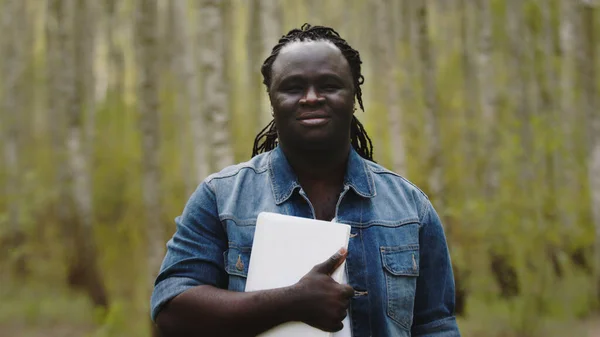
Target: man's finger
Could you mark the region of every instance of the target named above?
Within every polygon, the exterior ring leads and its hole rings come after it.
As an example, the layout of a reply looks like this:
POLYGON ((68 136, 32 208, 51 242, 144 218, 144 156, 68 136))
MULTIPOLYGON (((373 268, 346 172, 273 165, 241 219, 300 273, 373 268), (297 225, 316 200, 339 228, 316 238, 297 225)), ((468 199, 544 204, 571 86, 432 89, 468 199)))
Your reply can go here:
POLYGON ((349 285, 345 285, 344 288, 344 295, 348 298, 352 298, 354 295, 354 289, 350 286, 349 285))
POLYGON ((329 275, 335 271, 344 261, 347 255, 347 250, 344 248, 342 248, 339 250, 324 262, 315 266, 314 268, 317 272, 324 273, 329 275))

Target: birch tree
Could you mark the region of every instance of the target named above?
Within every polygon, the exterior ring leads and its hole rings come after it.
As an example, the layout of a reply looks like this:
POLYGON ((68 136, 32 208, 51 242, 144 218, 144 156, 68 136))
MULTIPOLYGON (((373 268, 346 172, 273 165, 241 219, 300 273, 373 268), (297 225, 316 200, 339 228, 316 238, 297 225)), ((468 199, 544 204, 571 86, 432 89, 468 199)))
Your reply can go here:
POLYGON ((443 165, 441 159, 442 154, 439 122, 437 93, 436 82, 436 70, 432 53, 431 40, 428 21, 429 16, 428 5, 428 1, 419 1, 416 9, 418 32, 418 54, 421 61, 419 66, 423 86, 423 90, 425 110, 425 136, 428 141, 427 160, 430 169, 429 173, 428 184, 429 190, 431 194, 437 201, 438 207, 442 207, 442 177, 443 165))
POLYGON ((600 115, 598 103, 597 70, 596 64, 597 60, 596 44, 598 35, 600 36, 595 28, 595 5, 593 0, 581 0, 581 26, 582 24, 580 66, 583 92, 582 99, 582 105, 586 121, 588 126, 587 145, 589 156, 588 172, 589 186, 591 197, 591 203, 592 219, 595 230, 595 267, 596 297, 600 292, 600 175, 600 115))
MULTIPOLYGON (((68 169, 66 157, 65 136, 66 112, 66 100, 69 90, 69 79, 62 70, 66 56, 69 61, 68 55, 63 55, 66 51, 66 42, 64 36, 69 33, 65 13, 66 4, 65 0, 49 0, 47 4, 45 28, 46 48, 46 102, 48 113, 47 121, 50 131, 52 159, 54 170, 54 181, 52 185, 54 202, 55 219, 60 225, 61 232, 66 242, 70 232, 68 225, 71 224, 70 207, 66 200, 69 200, 68 181, 68 169)), ((72 278, 73 273, 68 271, 69 284, 74 285, 72 278)), ((71 257, 67 255, 67 263, 72 266, 71 257)), ((71 246, 70 241, 67 246, 71 246)))
POLYGON ((497 134, 495 125, 497 120, 496 113, 495 99, 496 95, 495 78, 495 73, 492 61, 493 52, 492 37, 492 17, 490 5, 490 1, 486 0, 476 0, 478 23, 477 62, 477 83, 479 87, 479 98, 478 100, 481 111, 482 124, 480 136, 480 139, 484 139, 483 154, 486 158, 486 163, 484 171, 484 193, 489 199, 498 187, 498 180, 496 169, 498 165, 494 160, 494 156, 485 155, 493 152, 497 141, 497 134))
MULTIPOLYGON (((260 24, 262 44, 261 44, 262 54, 259 65, 254 65, 257 66, 262 65, 262 63, 271 53, 272 49, 278 42, 280 37, 287 33, 282 31, 283 26, 281 20, 282 15, 280 5, 280 1, 274 0, 260 0, 260 24)), ((264 128, 272 119, 270 102, 267 94, 262 94, 261 97, 260 119, 262 122, 261 124, 264 128)))
MULTIPOLYGON (((477 126, 477 104, 473 103, 478 101, 478 88, 473 59, 474 54, 472 46, 473 45, 471 33, 473 30, 471 22, 472 19, 470 1, 466 0, 459 0, 461 48, 463 79, 464 105, 465 112, 464 119, 464 123, 465 131, 463 137, 464 154, 467 165, 467 174, 473 177, 476 171, 472 164, 476 162, 475 149, 478 140, 474 131, 477 126)), ((466 188, 469 194, 475 192, 474 179, 468 179, 466 188)))
MULTIPOLYGON (((176 42, 177 57, 175 59, 175 66, 177 75, 181 84, 182 93, 178 95, 179 104, 177 108, 182 130, 187 129, 187 133, 183 131, 184 135, 189 134, 192 138, 192 162, 188 164, 186 155, 183 163, 184 169, 182 173, 185 178, 186 194, 190 194, 195 188, 209 173, 209 166, 207 162, 206 145, 207 140, 205 123, 200 96, 200 79, 198 65, 198 43, 199 26, 188 16, 188 7, 185 1, 174 1, 169 4, 174 7, 174 16, 173 20, 175 27, 173 38, 176 42)), ((190 140, 186 137, 182 137, 180 145, 182 149, 187 149, 187 144, 190 140)), ((198 4, 192 4, 194 18, 198 17, 198 4)))
POLYGON ((112 92, 118 95, 121 95, 124 89, 124 80, 125 68, 123 50, 118 46, 117 35, 120 31, 121 27, 121 22, 119 16, 118 0, 107 0, 104 7, 106 15, 106 35, 108 54, 108 70, 109 74, 108 85, 112 92))
MULTIPOLYGON (((418 70, 416 66, 417 62, 416 51, 418 51, 416 34, 417 30, 414 23, 415 11, 414 1, 408 0, 401 0, 400 3, 402 14, 400 20, 401 26, 402 53, 403 62, 402 63, 402 94, 404 105, 404 107, 414 106, 415 93, 414 86, 415 81, 419 81, 417 76, 418 70), (409 101, 412 105, 408 105, 409 101)), ((408 107, 406 110, 409 111, 408 107)))
POLYGON ((225 49, 223 31, 223 24, 220 1, 212 0, 202 0, 200 14, 200 24, 203 32, 201 56, 202 68, 202 94, 204 113, 211 119, 212 153, 210 157, 211 171, 219 170, 233 163, 233 155, 230 142, 230 133, 229 129, 230 115, 227 96, 227 87, 224 60, 225 49))
POLYGON ((248 105, 249 115, 257 122, 253 127, 253 131, 262 130, 271 119, 269 105, 265 105, 263 102, 268 99, 264 85, 262 83, 261 66, 265 58, 262 35, 263 31, 261 17, 264 13, 261 13, 261 2, 264 0, 250 0, 248 13, 249 15, 247 34, 248 65, 247 66, 248 72, 247 76, 248 84, 248 100, 255 103, 248 105))
POLYGON ((74 245, 76 253, 73 258, 70 274, 72 282, 80 283, 86 290, 96 305, 107 307, 107 297, 97 265, 96 248, 93 232, 93 219, 91 181, 89 165, 91 158, 89 143, 86 143, 84 122, 86 109, 91 94, 88 88, 90 84, 89 74, 93 72, 93 55, 89 39, 93 40, 93 25, 91 21, 91 8, 89 0, 75 0, 75 3, 67 3, 74 8, 63 7, 65 18, 69 24, 63 32, 64 46, 68 47, 63 55, 64 66, 62 71, 67 73, 66 78, 71 83, 65 83, 66 92, 67 114, 67 130, 66 147, 68 155, 68 175, 67 180, 70 194, 69 205, 73 207, 72 216, 72 223, 75 228, 74 245))
MULTIPOLYGON (((576 20, 575 16, 576 2, 569 0, 560 0, 560 42, 561 58, 560 81, 560 107, 564 118, 568 118, 574 114, 574 103, 575 65, 575 49, 577 39, 575 33, 575 25, 576 20)), ((563 123, 563 130, 567 144, 567 149, 572 149, 571 140, 571 131, 569 128, 570 123, 563 123)))
MULTIPOLYGON (((56 122, 61 123, 56 129, 55 139, 58 152, 59 169, 63 170, 58 173, 59 194, 57 203, 61 204, 59 211, 59 219, 61 223, 61 232, 67 243, 66 255, 67 263, 67 280, 70 286, 77 289, 87 289, 87 270, 85 264, 77 253, 80 246, 78 239, 81 235, 81 224, 76 221, 79 221, 76 206, 75 186, 74 177, 77 172, 73 171, 72 163, 76 163, 76 159, 71 157, 71 140, 67 135, 68 125, 72 119, 79 123, 81 117, 71 115, 79 113, 76 106, 78 98, 75 91, 76 85, 75 78, 76 72, 74 67, 75 15, 75 0, 56 0, 57 30, 56 52, 58 60, 56 72, 50 74, 56 76, 57 96, 54 101, 56 110, 57 118, 56 122)), ((54 93, 52 87, 48 93, 54 93)))
MULTIPOLYGON (((25 63, 24 47, 22 43, 24 27, 20 24, 24 19, 26 2, 19 0, 8 0, 0 4, 2 11, 0 19, 3 33, 0 39, 0 45, 3 51, 3 55, 0 79, 3 85, 0 94, 2 116, 4 139, 4 163, 6 171, 6 180, 5 191, 7 199, 9 238, 10 248, 16 252, 23 242, 23 233, 20 214, 20 204, 21 200, 19 190, 20 171, 19 142, 19 120, 22 113, 22 102, 20 98, 19 82, 24 73, 25 63)), ((19 258, 15 265, 17 273, 21 274, 25 272, 24 260, 19 258)))
MULTIPOLYGON (((561 169, 557 169, 558 179, 566 188, 566 195, 573 193, 578 193, 575 188, 570 188, 577 185, 575 178, 577 175, 575 168, 576 165, 574 157, 576 147, 574 139, 575 133, 574 125, 576 124, 577 106, 574 93, 576 92, 576 46, 577 36, 575 32, 577 19, 575 16, 576 8, 576 1, 568 0, 560 0, 560 27, 559 42, 561 58, 559 73, 560 82, 558 95, 560 115, 560 128, 557 129, 562 135, 563 140, 560 149, 563 154, 559 163, 561 169)), ((568 211, 563 211, 561 214, 561 220, 567 228, 573 228, 575 221, 575 213, 568 211)), ((561 204, 564 204, 566 200, 561 197, 561 204)))
POLYGON ((399 28, 394 24, 399 21, 397 15, 398 11, 394 9, 393 1, 381 0, 376 5, 376 23, 377 35, 376 40, 377 46, 377 50, 381 52, 379 56, 383 56, 383 62, 378 62, 379 68, 378 74, 382 80, 378 82, 383 84, 380 89, 387 87, 386 98, 385 98, 389 128, 391 147, 392 169, 399 174, 406 174, 406 152, 403 138, 404 134, 403 128, 402 113, 400 105, 400 94, 398 77, 399 67, 398 43, 400 39, 398 32, 399 28))
POLYGON ((159 113, 158 80, 158 56, 159 58, 157 35, 158 33, 156 23, 158 19, 157 0, 138 0, 137 6, 135 34, 136 40, 136 55, 138 67, 138 82, 137 86, 139 119, 139 125, 142 137, 142 184, 144 212, 144 227, 147 237, 147 272, 146 283, 147 291, 150 292, 164 256, 164 232, 162 224, 161 201, 161 192, 160 188, 161 178, 159 167, 159 113))
POLYGON ((509 43, 509 54, 510 84, 511 90, 510 95, 514 100, 516 115, 519 120, 520 126, 520 130, 519 134, 522 145, 520 176, 520 184, 525 190, 531 176, 531 171, 529 165, 533 139, 529 128, 528 83, 528 79, 526 65, 530 65, 527 62, 526 28, 523 24, 523 4, 521 0, 512 0, 507 3, 506 25, 509 43))

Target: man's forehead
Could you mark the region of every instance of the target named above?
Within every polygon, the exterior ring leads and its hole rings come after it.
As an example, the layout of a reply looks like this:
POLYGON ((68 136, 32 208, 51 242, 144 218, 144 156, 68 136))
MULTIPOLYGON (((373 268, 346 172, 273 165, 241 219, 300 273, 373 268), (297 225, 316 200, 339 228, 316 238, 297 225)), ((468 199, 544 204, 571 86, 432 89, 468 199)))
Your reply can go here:
POLYGON ((306 64, 307 61, 316 65, 320 64, 322 65, 327 64, 341 70, 345 67, 347 67, 347 62, 338 47, 330 41, 316 40, 318 41, 294 41, 284 46, 281 50, 273 65, 273 70, 276 72, 282 71, 292 65, 306 64))
POLYGON ((279 54, 280 56, 284 55, 295 54, 313 54, 316 52, 332 52, 341 54, 341 52, 337 46, 331 42, 326 40, 309 40, 301 41, 297 40, 289 43, 282 47, 279 54))

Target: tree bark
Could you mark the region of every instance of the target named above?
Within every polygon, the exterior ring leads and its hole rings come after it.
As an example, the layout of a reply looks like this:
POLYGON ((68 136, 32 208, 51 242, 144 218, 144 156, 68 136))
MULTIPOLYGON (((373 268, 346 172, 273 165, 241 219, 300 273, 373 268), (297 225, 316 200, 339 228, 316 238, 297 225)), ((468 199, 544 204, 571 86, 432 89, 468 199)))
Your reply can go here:
MULTIPOLYGON (((63 14, 65 5, 64 0, 49 0, 47 4, 47 13, 45 27, 46 49, 46 99, 48 114, 47 122, 49 126, 54 170, 53 194, 54 204, 53 210, 55 219, 66 242, 69 236, 71 220, 70 210, 68 205, 69 193, 67 186, 68 170, 65 147, 66 140, 65 136, 66 110, 65 98, 68 91, 68 78, 64 77, 67 73, 62 71, 64 59, 62 54, 67 52, 64 36, 66 28, 66 19, 63 14)), ((70 242, 65 251, 67 255, 67 261, 70 261, 69 252, 73 251, 70 242)))
POLYGON ((580 20, 582 28, 581 33, 581 53, 579 58, 582 84, 582 106, 584 114, 588 127, 587 137, 589 158, 588 166, 589 188, 590 192, 592 219, 595 230, 595 260, 595 266, 596 296, 600 298, 600 178, 600 115, 598 104, 597 70, 596 66, 597 58, 596 48, 597 38, 597 29, 594 27, 595 23, 595 5, 593 0, 581 0, 580 20))
POLYGON ((493 51, 492 38, 492 17, 490 5, 490 1, 486 0, 477 0, 478 31, 477 66, 477 80, 479 88, 479 105, 481 109, 482 126, 480 136, 484 144, 481 155, 487 158, 484 170, 484 179, 485 183, 483 188, 484 192, 488 199, 493 196, 498 187, 498 175, 496 171, 498 164, 494 159, 495 156, 488 156, 485 154, 494 153, 498 135, 496 125, 497 118, 495 102, 496 98, 495 75, 494 66, 492 62, 493 51))
POLYGON ((124 90, 125 61, 122 48, 119 47, 116 36, 121 29, 121 21, 119 15, 118 0, 107 0, 105 4, 106 18, 106 29, 108 56, 108 86, 109 90, 115 94, 120 96, 124 90))
MULTIPOLYGON (((67 56, 62 71, 67 72, 70 83, 64 86, 69 86, 67 100, 67 130, 66 147, 68 155, 68 184, 73 217, 74 245, 77 253, 72 258, 72 264, 69 271, 69 277, 72 284, 83 287, 96 305, 106 308, 108 304, 107 296, 97 264, 96 248, 93 230, 93 222, 91 174, 89 164, 92 158, 90 142, 86 140, 85 119, 91 97, 89 88, 91 72, 93 75, 93 59, 94 55, 89 40, 93 41, 94 26, 91 20, 91 8, 89 0, 76 0, 71 11, 64 7, 66 16, 72 20, 68 28, 70 32, 65 31, 65 45, 69 46, 66 53, 73 53, 67 56)), ((93 124, 87 128, 93 128, 93 124)))
MULTIPOLYGON (((262 14, 261 11, 261 0, 250 0, 249 3, 248 38, 247 36, 248 63, 247 67, 248 71, 247 77, 248 81, 248 101, 253 103, 248 105, 248 114, 254 119, 256 123, 253 127, 253 131, 257 132, 263 129, 270 120, 270 114, 265 116, 263 100, 268 99, 266 92, 266 88, 262 83, 261 66, 265 58, 263 45, 262 32, 262 25, 264 24, 261 19, 262 14)), ((271 110, 267 108, 267 114, 271 110)))
POLYGON ((227 97, 226 75, 224 62, 225 50, 223 34, 223 19, 219 0, 204 0, 202 4, 200 21, 204 31, 202 49, 201 53, 203 86, 202 85, 204 113, 211 119, 212 142, 211 171, 220 170, 233 163, 233 156, 230 141, 230 133, 229 128, 230 116, 227 97))
MULTIPOLYGON (((136 55, 138 67, 138 82, 137 87, 138 97, 139 125, 142 136, 142 182, 143 200, 145 217, 144 226, 147 237, 147 273, 146 282, 148 297, 159 269, 164 255, 165 232, 162 224, 161 199, 160 201, 161 192, 160 188, 161 178, 159 164, 159 104, 158 81, 158 63, 159 51, 157 37, 158 33, 156 23, 158 19, 157 0, 139 0, 137 9, 135 33, 136 49, 136 55)), ((153 328, 153 335, 158 336, 158 332, 153 328)))
MULTIPOLYGON (((279 1, 275 0, 260 0, 260 27, 261 31, 260 35, 262 40, 261 46, 262 50, 262 55, 260 61, 256 66, 260 67, 262 63, 271 53, 272 49, 278 42, 280 37, 287 33, 282 31, 281 12, 279 1)), ((261 104, 260 111, 260 116, 261 126, 259 130, 266 126, 273 118, 271 115, 272 112, 270 103, 267 93, 261 95, 260 100, 261 104)))
POLYGON ((436 83, 436 69, 432 51, 430 37, 428 21, 429 15, 427 1, 419 1, 416 9, 418 29, 418 52, 420 60, 420 69, 423 86, 425 109, 425 136, 428 141, 427 160, 429 167, 429 174, 428 183, 429 191, 439 207, 442 207, 442 175, 443 171, 442 162, 441 142, 438 109, 438 103, 436 83))
MULTIPOLYGON (((379 56, 383 58, 383 62, 378 62, 379 74, 384 80, 380 82, 386 84, 379 88, 387 88, 385 99, 389 128, 391 147, 392 170, 400 174, 406 174, 406 152, 403 138, 404 134, 402 119, 402 113, 400 105, 400 92, 398 83, 399 61, 398 48, 399 34, 397 34, 398 29, 395 24, 397 12, 393 10, 393 2, 388 0, 381 0, 376 5, 376 28, 378 32, 376 40, 379 56)), ((383 122, 378 124, 383 126, 383 122)))
MULTIPOLYGON (((575 167, 577 166, 575 158, 575 126, 577 122, 577 105, 574 94, 576 91, 576 53, 577 37, 575 33, 577 20, 575 16, 576 4, 573 0, 560 0, 560 38, 559 43, 561 56, 560 69, 559 102, 560 118, 559 122, 561 127, 557 129, 562 135, 563 142, 559 149, 562 154, 558 160, 559 164, 562 169, 557 169, 557 178, 561 185, 568 189, 564 195, 571 195, 571 193, 578 193, 576 180, 574 180, 577 175, 575 167)), ((575 213, 571 210, 561 211, 561 221, 567 229, 575 226, 576 218, 575 213)))
POLYGON ((458 2, 460 15, 461 56, 463 75, 463 94, 465 114, 463 116, 463 125, 464 129, 462 143, 465 167, 464 165, 464 174, 471 178, 466 179, 464 188, 465 196, 478 197, 479 190, 476 185, 479 177, 477 176, 479 159, 477 155, 477 149, 479 142, 479 138, 476 131, 481 125, 479 121, 478 105, 474 103, 479 101, 478 89, 474 59, 475 51, 473 47, 473 39, 471 34, 474 30, 471 23, 472 17, 470 1, 466 0, 461 0, 458 2))
MULTIPOLYGON (((23 244, 24 238, 20 214, 20 208, 21 196, 19 190, 20 165, 19 146, 20 116, 24 113, 20 82, 26 66, 26 59, 24 54, 23 31, 25 27, 21 24, 25 18, 25 2, 21 0, 8 0, 1 4, 2 12, 0 19, 3 34, 0 38, 0 45, 3 51, 3 56, 0 61, 2 66, 0 74, 3 84, 0 98, 2 103, 1 110, 4 111, 2 119, 4 139, 4 164, 6 168, 6 182, 5 189, 8 215, 7 219, 9 231, 8 244, 9 248, 15 250, 23 244)), ((20 255, 15 261, 11 261, 16 274, 22 277, 26 272, 26 260, 20 255)))
MULTIPOLYGON (((575 26, 575 11, 576 5, 574 1, 570 0, 560 0, 560 48, 562 57, 561 64, 561 84, 560 105, 563 116, 573 116, 574 104, 575 64, 575 49, 576 45, 575 26)), ((567 140, 571 137, 571 132, 568 128, 569 123, 563 123, 565 135, 567 140)))
POLYGON ((520 185, 525 192, 527 190, 533 174, 532 162, 533 148, 533 136, 531 128, 531 118, 530 93, 531 79, 529 75, 530 69, 533 65, 527 53, 527 46, 529 34, 528 29, 524 24, 523 10, 523 2, 520 0, 512 0, 507 3, 507 31, 509 42, 509 47, 510 59, 509 63, 511 95, 514 99, 516 115, 519 120, 519 134, 522 145, 522 149, 519 158, 520 165, 519 180, 520 185))
MULTIPOLYGON (((176 40, 177 57, 175 63, 176 72, 181 84, 182 93, 178 96, 179 116, 182 129, 189 129, 183 135, 191 135, 193 144, 191 150, 192 160, 188 163, 186 154, 183 163, 183 172, 186 188, 186 194, 190 194, 196 187, 209 173, 206 151, 206 131, 205 122, 200 97, 200 76, 198 66, 198 52, 197 48, 198 42, 198 27, 188 14, 188 7, 185 1, 176 1, 171 3, 174 11, 175 36, 171 38, 176 40)), ((182 137, 180 144, 181 148, 187 150, 190 139, 182 137)), ((198 6, 194 4, 192 8, 197 11, 198 6)))

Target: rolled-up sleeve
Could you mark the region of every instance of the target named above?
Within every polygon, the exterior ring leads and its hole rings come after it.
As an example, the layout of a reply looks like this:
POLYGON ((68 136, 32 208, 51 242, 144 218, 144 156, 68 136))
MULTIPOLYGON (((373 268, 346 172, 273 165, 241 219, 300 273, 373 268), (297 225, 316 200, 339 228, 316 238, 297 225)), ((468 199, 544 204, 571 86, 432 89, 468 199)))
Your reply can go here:
POLYGON ((201 285, 210 285, 222 288, 226 286, 227 278, 224 268, 223 253, 226 248, 226 235, 218 216, 215 194, 206 180, 198 188, 189 199, 182 214, 175 219, 176 225, 176 232, 167 244, 167 251, 155 283, 151 299, 151 317, 154 322, 158 314, 165 304, 176 296, 189 289, 201 285))
POLYGON ((433 337, 459 337, 460 333, 455 318, 455 286, 450 257, 445 236, 441 222, 429 200, 425 200, 421 220, 422 225, 420 233, 420 270, 417 282, 412 331, 412 336, 433 337))

